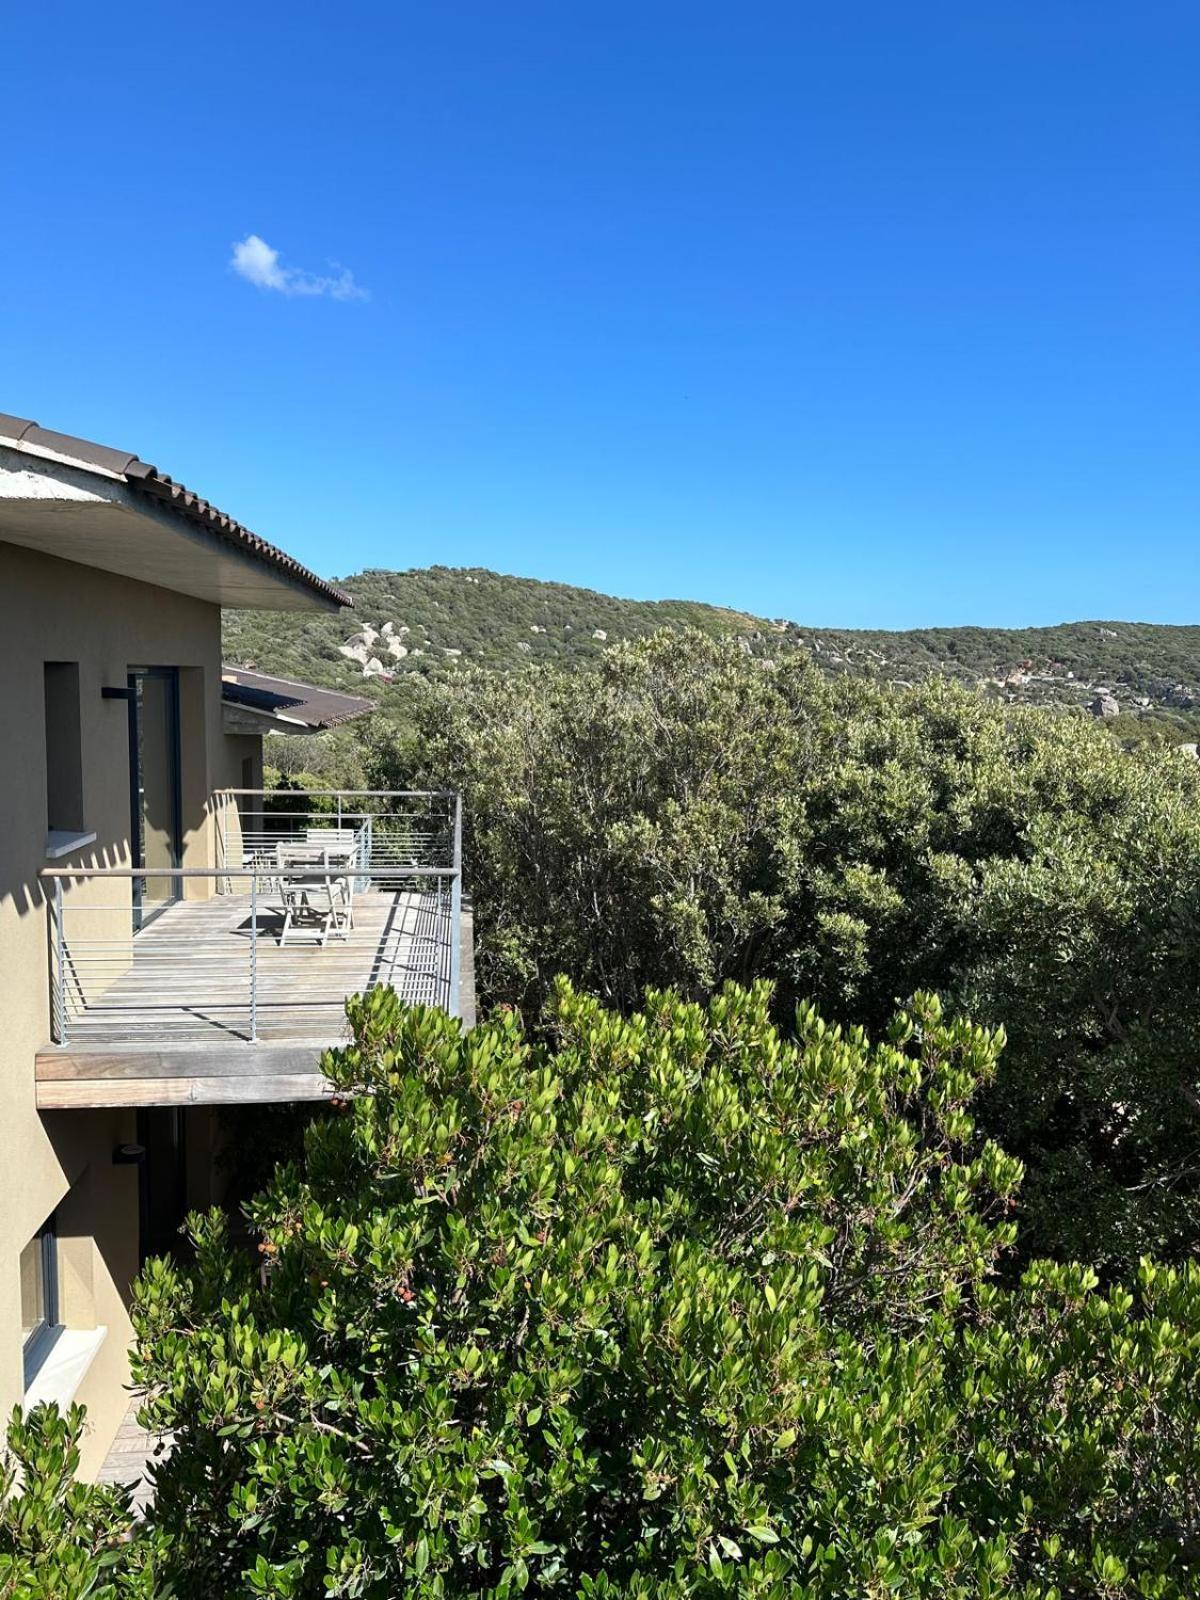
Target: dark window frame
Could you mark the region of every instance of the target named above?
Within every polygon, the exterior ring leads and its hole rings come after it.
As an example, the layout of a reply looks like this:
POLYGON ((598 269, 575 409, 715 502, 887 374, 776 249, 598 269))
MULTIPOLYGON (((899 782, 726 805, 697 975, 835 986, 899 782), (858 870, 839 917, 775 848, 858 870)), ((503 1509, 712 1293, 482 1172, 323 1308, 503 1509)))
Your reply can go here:
POLYGON ((50 832, 77 833, 85 830, 84 809, 80 665, 77 661, 48 660, 43 663, 44 723, 47 803, 47 827, 50 832))
MULTIPOLYGON (((182 810, 182 706, 180 670, 177 666, 152 666, 130 665, 127 670, 131 851, 131 861, 134 869, 145 868, 142 752, 142 682, 149 678, 167 683, 168 702, 170 782, 172 787, 172 816, 171 865, 182 866, 183 831, 182 810)), ((183 898, 180 880, 172 880, 169 900, 147 911, 144 904, 146 878, 155 876, 152 870, 132 878, 133 933, 138 933, 171 905, 183 898)))
POLYGON ((42 1281, 42 1317, 25 1338, 23 1349, 24 1383, 27 1390, 55 1343, 61 1330, 57 1215, 53 1212, 32 1237, 40 1244, 42 1281))

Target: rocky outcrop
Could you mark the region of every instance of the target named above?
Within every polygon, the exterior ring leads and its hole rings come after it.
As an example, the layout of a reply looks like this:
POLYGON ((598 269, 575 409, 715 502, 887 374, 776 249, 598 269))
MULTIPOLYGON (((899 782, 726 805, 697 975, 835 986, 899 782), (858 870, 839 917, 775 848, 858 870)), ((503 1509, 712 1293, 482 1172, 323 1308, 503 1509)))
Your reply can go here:
POLYGON ((381 659, 381 652, 392 662, 403 660, 410 654, 422 654, 411 650, 403 641, 410 633, 410 627, 387 620, 377 628, 373 624, 364 622, 359 630, 338 647, 339 654, 361 666, 363 677, 388 676, 388 668, 381 659))

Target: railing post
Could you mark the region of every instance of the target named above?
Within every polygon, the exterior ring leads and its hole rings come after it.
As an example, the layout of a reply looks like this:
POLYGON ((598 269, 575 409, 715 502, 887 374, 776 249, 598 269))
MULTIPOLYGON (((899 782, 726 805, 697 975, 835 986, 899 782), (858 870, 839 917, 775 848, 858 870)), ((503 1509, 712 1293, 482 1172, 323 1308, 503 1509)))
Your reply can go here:
POLYGON ((217 820, 218 864, 222 867, 228 866, 226 837, 227 821, 227 794, 222 790, 217 797, 217 820))
POLYGON ((66 985, 63 880, 56 877, 54 894, 55 948, 56 971, 55 980, 55 1003, 57 1014, 56 1022, 57 1042, 65 1045, 68 1041, 68 1026, 66 1012, 66 985))
POLYGON ((455 799, 455 809, 452 858, 454 870, 451 885, 450 930, 451 942, 449 978, 450 982, 449 1009, 452 1016, 461 1018, 461 905, 462 883, 461 856, 461 794, 455 799))
POLYGON ((452 877, 450 916, 450 939, 449 1010, 452 1017, 461 1017, 461 948, 461 872, 456 871, 452 877))
POLYGON ((257 1043, 257 1001, 258 923, 257 919, 258 903, 257 891, 258 883, 257 872, 251 878, 251 939, 250 962, 250 1042, 257 1043))

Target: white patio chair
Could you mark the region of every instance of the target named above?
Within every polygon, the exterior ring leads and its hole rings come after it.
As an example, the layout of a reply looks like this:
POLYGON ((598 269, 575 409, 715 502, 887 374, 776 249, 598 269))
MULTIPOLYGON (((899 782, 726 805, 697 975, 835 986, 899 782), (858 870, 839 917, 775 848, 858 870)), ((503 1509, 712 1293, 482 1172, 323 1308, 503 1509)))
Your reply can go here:
POLYGON ((332 851, 336 850, 340 854, 342 850, 356 851, 358 842, 356 830, 352 828, 327 828, 310 826, 306 828, 305 841, 307 845, 321 849, 327 848, 332 851))
MULTIPOLYGON (((325 869, 323 875, 287 875, 286 866, 279 886, 284 920, 279 942, 281 946, 286 944, 289 932, 301 927, 312 927, 320 931, 319 945, 323 948, 331 935, 345 939, 353 927, 353 880, 342 871, 332 869, 328 851, 322 851, 312 864, 325 869)), ((291 852, 290 866, 302 866, 301 852, 291 852)))

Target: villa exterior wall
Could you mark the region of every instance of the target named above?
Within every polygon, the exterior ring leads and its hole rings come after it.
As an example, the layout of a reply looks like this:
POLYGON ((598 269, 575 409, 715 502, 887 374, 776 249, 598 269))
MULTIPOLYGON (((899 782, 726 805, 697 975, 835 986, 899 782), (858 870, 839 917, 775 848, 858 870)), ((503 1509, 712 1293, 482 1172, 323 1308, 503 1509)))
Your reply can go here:
MULTIPOLYGON (((103 686, 124 687, 130 665, 179 667, 182 824, 182 865, 210 866, 215 860, 211 795, 218 786, 241 786, 244 759, 253 759, 259 740, 231 739, 223 733, 220 690, 220 611, 216 605, 15 546, 0 543, 0 1065, 0 1121, 6 1149, 0 1164, 0 1410, 6 1414, 24 1393, 18 1261, 20 1250, 53 1212, 58 1220, 62 1323, 68 1328, 108 1328, 75 1395, 90 1411, 81 1467, 84 1477, 95 1472, 126 1409, 129 1284, 138 1266, 138 1168, 113 1164, 114 1147, 135 1138, 136 1112, 121 1110, 45 1113, 35 1110, 34 1054, 50 1039, 48 918, 41 869, 46 866, 129 866, 131 826, 127 704, 101 696, 103 686), (83 826, 96 840, 57 862, 47 860, 47 733, 43 711, 46 662, 78 662, 83 826)), ((203 881, 188 885, 191 894, 206 894, 212 886, 203 881)), ((95 894, 96 883, 78 885, 67 893, 95 894)), ((111 903, 114 884, 102 886, 111 903)))

